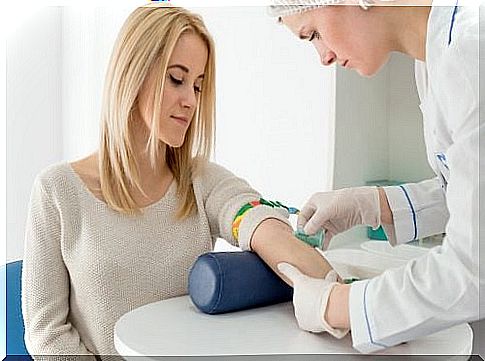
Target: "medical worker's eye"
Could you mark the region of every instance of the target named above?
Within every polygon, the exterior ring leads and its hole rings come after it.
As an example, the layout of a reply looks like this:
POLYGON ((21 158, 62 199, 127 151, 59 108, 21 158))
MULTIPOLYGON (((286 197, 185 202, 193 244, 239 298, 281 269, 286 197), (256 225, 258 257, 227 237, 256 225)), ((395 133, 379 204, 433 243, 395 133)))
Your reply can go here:
POLYGON ((316 31, 312 32, 312 33, 308 40, 311 42, 312 41, 315 39, 319 39, 320 38, 320 34, 316 31))
POLYGON ((194 86, 194 91, 197 93, 201 93, 201 86, 194 86))

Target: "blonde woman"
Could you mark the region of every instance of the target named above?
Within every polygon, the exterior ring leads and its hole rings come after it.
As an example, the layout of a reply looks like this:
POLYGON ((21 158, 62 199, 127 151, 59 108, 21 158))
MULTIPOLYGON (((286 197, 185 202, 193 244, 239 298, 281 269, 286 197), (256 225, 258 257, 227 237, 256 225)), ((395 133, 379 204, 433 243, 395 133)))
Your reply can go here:
POLYGON ((217 236, 257 253, 274 269, 278 262, 284 261, 294 264, 314 277, 324 277, 330 267, 314 249, 293 237, 286 217, 274 208, 262 205, 248 211, 240 224, 238 243, 234 238, 231 228, 234 217, 241 207, 261 197, 249 184, 218 165, 208 162, 214 138, 215 82, 214 44, 201 19, 184 9, 144 7, 134 10, 121 30, 111 58, 106 80, 102 114, 102 127, 99 151, 81 160, 50 166, 38 175, 33 187, 27 224, 22 289, 27 348, 32 355, 61 354, 90 356, 116 354, 113 344, 113 327, 118 318, 132 309, 148 303, 187 294, 188 270, 199 255, 211 250, 217 236))

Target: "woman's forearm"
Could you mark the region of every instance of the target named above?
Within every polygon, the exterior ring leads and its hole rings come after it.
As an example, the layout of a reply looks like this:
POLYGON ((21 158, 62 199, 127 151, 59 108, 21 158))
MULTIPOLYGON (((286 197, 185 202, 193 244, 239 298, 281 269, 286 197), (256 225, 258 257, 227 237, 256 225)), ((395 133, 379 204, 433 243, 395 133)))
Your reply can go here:
POLYGON ((292 285, 291 281, 287 279, 277 270, 276 265, 281 262, 287 262, 299 268, 306 275, 317 278, 324 278, 331 268, 330 264, 312 247, 293 236, 293 231, 291 227, 281 221, 274 219, 267 219, 261 223, 253 234, 251 241, 251 249, 255 252, 288 284, 292 285))

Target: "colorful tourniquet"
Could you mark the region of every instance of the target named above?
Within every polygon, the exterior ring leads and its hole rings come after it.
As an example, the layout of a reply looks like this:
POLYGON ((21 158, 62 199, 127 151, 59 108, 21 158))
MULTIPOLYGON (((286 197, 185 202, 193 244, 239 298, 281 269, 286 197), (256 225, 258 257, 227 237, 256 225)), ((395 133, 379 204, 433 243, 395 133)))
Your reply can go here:
MULTIPOLYGON (((299 214, 299 209, 292 207, 288 207, 278 201, 270 201, 260 198, 259 200, 253 201, 246 204, 241 207, 237 213, 233 221, 232 226, 232 234, 237 241, 239 237, 239 227, 243 218, 249 210, 256 207, 260 205, 265 205, 274 208, 283 208, 287 210, 289 214, 299 214)), ((298 230, 293 233, 295 237, 308 244, 313 247, 317 247, 322 248, 323 241, 324 237, 323 230, 319 230, 315 235, 309 235, 305 234, 302 230, 298 230)))
POLYGON ((278 201, 270 201, 260 198, 259 200, 253 201, 246 204, 241 207, 237 213, 233 221, 232 226, 232 233, 235 239, 238 240, 239 234, 239 227, 242 220, 248 211, 253 208, 260 205, 265 205, 274 208, 283 208, 287 210, 289 214, 298 214, 299 210, 293 207, 288 207, 284 205, 278 201))

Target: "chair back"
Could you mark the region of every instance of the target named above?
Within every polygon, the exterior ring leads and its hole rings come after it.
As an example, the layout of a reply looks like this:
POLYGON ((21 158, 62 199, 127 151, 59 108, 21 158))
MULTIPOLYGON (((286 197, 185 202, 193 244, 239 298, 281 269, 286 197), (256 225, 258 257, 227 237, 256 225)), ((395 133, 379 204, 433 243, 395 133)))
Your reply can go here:
POLYGON ((1 278, 6 280, 6 347, 6 356, 17 355, 29 355, 24 342, 24 335, 25 331, 24 326, 21 305, 21 286, 22 260, 8 263, 5 266, 1 266, 1 274, 6 276, 5 278, 1 278))

